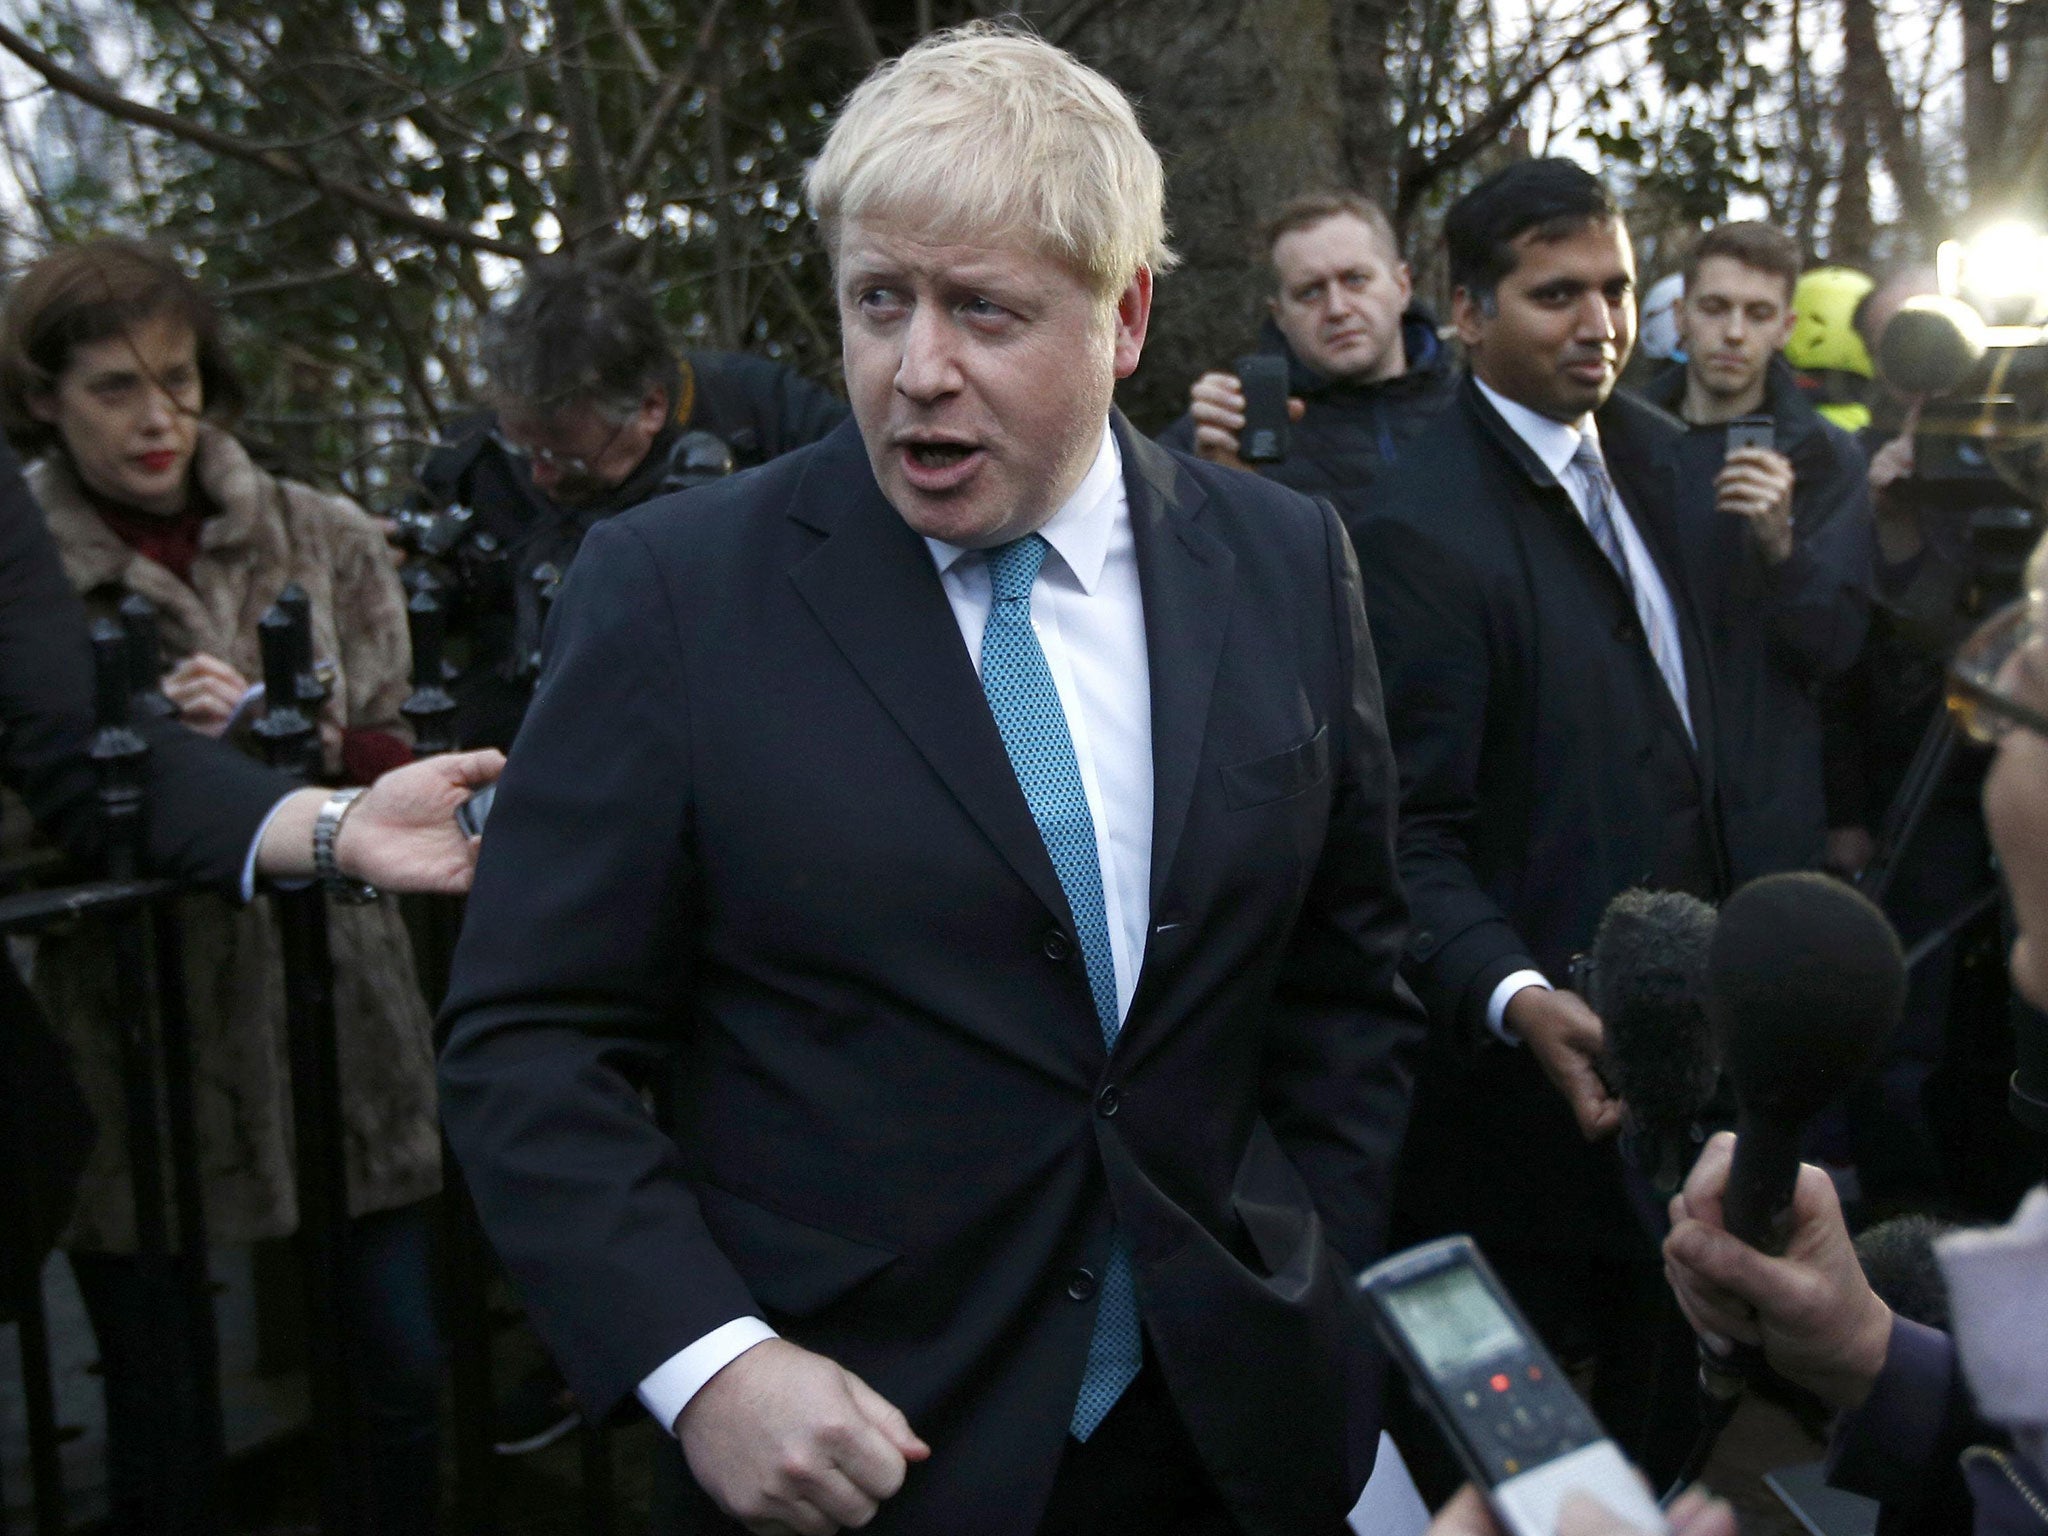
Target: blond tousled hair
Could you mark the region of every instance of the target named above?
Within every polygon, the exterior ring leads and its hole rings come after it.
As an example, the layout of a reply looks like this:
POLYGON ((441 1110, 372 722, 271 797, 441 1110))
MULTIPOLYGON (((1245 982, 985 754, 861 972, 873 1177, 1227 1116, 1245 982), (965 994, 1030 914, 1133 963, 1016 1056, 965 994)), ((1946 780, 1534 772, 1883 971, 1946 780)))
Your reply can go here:
POLYGON ((849 96, 805 180, 806 192, 834 256, 844 222, 888 218, 928 234, 980 241, 1021 238, 1072 264, 1105 297, 1120 292, 1142 266, 1160 274, 1178 262, 1166 242, 1163 167, 1124 94, 1100 74, 1016 24, 977 22, 933 34, 899 57, 881 65, 849 96))

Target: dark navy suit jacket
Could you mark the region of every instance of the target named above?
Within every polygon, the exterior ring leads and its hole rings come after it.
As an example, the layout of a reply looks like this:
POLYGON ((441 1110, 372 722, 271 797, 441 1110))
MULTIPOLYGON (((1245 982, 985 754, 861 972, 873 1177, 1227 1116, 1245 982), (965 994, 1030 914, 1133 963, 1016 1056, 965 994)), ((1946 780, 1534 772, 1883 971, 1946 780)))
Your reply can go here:
POLYGON ((1130 1246, 1150 1353, 1218 1486, 1247 1532, 1336 1530, 1367 1468, 1377 1411, 1346 1281, 1379 1250, 1420 1020, 1396 976, 1406 918, 1394 871, 1394 778, 1355 563, 1334 513, 1289 491, 1154 448, 1117 417, 1149 646, 1155 779, 1150 932, 1135 997, 1114 1049, 1105 1049, 1065 904, 926 547, 880 494, 855 425, 761 469, 624 514, 592 531, 550 626, 548 662, 498 795, 445 1011, 444 1112, 488 1228, 579 1396, 605 1412, 677 1349, 748 1313, 853 1370, 901 1408, 934 1450, 874 1523, 878 1532, 1033 1531, 1065 1443, 1114 1225, 1130 1246), (681 1081, 673 1136, 655 1127, 635 1081, 672 1055, 681 1081))

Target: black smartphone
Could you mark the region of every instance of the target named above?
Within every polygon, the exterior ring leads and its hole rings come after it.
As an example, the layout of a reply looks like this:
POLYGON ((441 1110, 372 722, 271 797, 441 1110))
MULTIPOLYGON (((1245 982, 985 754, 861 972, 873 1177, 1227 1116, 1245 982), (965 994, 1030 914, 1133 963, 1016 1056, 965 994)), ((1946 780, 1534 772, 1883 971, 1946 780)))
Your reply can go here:
POLYGON ((1265 353, 1238 358, 1235 368, 1246 403, 1244 428, 1240 436, 1240 458, 1247 463, 1273 463, 1286 459, 1289 450, 1290 426, 1288 411, 1288 371, 1286 359, 1265 353))
POLYGON ((1736 418, 1728 423, 1725 452, 1730 453, 1743 448, 1775 449, 1775 430, 1773 418, 1766 415, 1751 415, 1736 418))
POLYGON ((470 837, 479 838, 483 835, 485 824, 493 804, 497 785, 493 783, 467 798, 456 810, 456 819, 463 832, 470 837))

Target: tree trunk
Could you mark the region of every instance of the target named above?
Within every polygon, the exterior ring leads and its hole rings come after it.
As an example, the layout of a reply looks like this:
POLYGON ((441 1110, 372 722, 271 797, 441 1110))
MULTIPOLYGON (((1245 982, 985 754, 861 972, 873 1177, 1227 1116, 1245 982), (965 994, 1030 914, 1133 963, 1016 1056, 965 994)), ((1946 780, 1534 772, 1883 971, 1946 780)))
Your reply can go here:
MULTIPOLYGON (((1172 241, 1184 264, 1159 282, 1142 366, 1119 390, 1119 402, 1143 430, 1158 430, 1186 410, 1188 385, 1204 369, 1227 364, 1253 342, 1269 280, 1251 232, 1278 203, 1302 191, 1343 185, 1346 161, 1331 0, 1192 0, 1172 5, 1153 1, 1103 6, 1062 42, 1133 95, 1148 133, 1166 161, 1172 241)), ((1058 5, 1037 6, 1040 25, 1058 5)))
MULTIPOLYGON (((1870 130, 1872 112, 1868 97, 1873 84, 1863 61, 1846 57, 1837 82, 1836 126, 1840 149, 1835 201, 1831 223, 1828 256, 1832 263, 1857 267, 1867 267, 1874 242, 1870 179, 1872 157, 1870 130)), ((1844 0, 1846 10, 1858 0, 1844 0)), ((1851 32, 1845 18, 1845 36, 1851 32)))
POLYGON ((562 245, 571 254, 587 239, 604 233, 616 222, 620 210, 588 77, 589 60, 576 0, 554 0, 551 9, 558 52, 555 64, 556 84, 572 155, 569 210, 562 222, 562 245))
POLYGON ((1997 204, 2017 217, 2048 222, 2048 0, 2022 0, 2005 8, 2003 32, 2008 68, 2000 121, 2006 153, 1998 184, 1989 189, 1997 204))
POLYGON ((1983 201, 1991 192, 1998 174, 2003 123, 2004 96, 1995 72, 1997 0, 1960 0, 1963 46, 1963 135, 1968 186, 1972 203, 1983 201))
POLYGON ((1874 0, 1843 0, 1843 89, 1845 98, 1853 87, 1866 121, 1872 129, 1899 197, 1906 222, 1918 238, 1920 256, 1930 255, 1944 232, 1945 216, 1931 189, 1922 156, 1893 83, 1880 44, 1874 0))
POLYGON ((1330 0, 1338 98, 1342 112, 1341 147, 1343 164, 1349 184, 1392 210, 1396 190, 1397 146, 1388 58, 1389 47, 1398 12, 1397 0, 1330 0))

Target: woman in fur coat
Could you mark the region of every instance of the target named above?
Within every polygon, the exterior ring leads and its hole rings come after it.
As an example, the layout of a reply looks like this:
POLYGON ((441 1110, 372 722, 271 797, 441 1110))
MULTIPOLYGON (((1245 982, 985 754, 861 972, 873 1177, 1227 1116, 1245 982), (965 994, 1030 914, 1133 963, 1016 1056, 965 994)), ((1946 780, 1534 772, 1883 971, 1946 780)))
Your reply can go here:
MULTIPOLYGON (((332 678, 319 723, 329 783, 366 783, 411 755, 398 708, 410 686, 404 595, 376 524, 350 501, 268 473, 210 416, 232 407, 237 397, 210 304, 169 259, 128 242, 98 241, 47 256, 17 282, 0 325, 0 416, 33 464, 28 477, 74 585, 97 613, 135 592, 155 604, 171 669, 163 686, 191 728, 240 741, 259 710, 248 687, 261 674, 257 622, 284 586, 296 581, 311 597, 315 657, 332 678)), ((427 1199, 440 1187, 431 1028, 395 898, 329 907, 351 1225, 346 1296, 355 1324, 360 1428, 373 1478, 370 1529, 428 1530, 436 1496, 438 1346, 429 1291, 427 1199)), ((280 954, 269 908, 196 893, 181 899, 188 1001, 195 1046, 200 1168, 209 1234, 220 1245, 288 1235, 297 1225, 280 954)), ((156 1473, 140 1457, 137 1418, 170 1410, 151 1390, 152 1312, 138 1264, 105 936, 87 928, 42 944, 35 982, 45 1008, 67 1038, 99 1123, 99 1141, 66 1242, 102 1349, 116 1513, 145 1499, 156 1473)))

